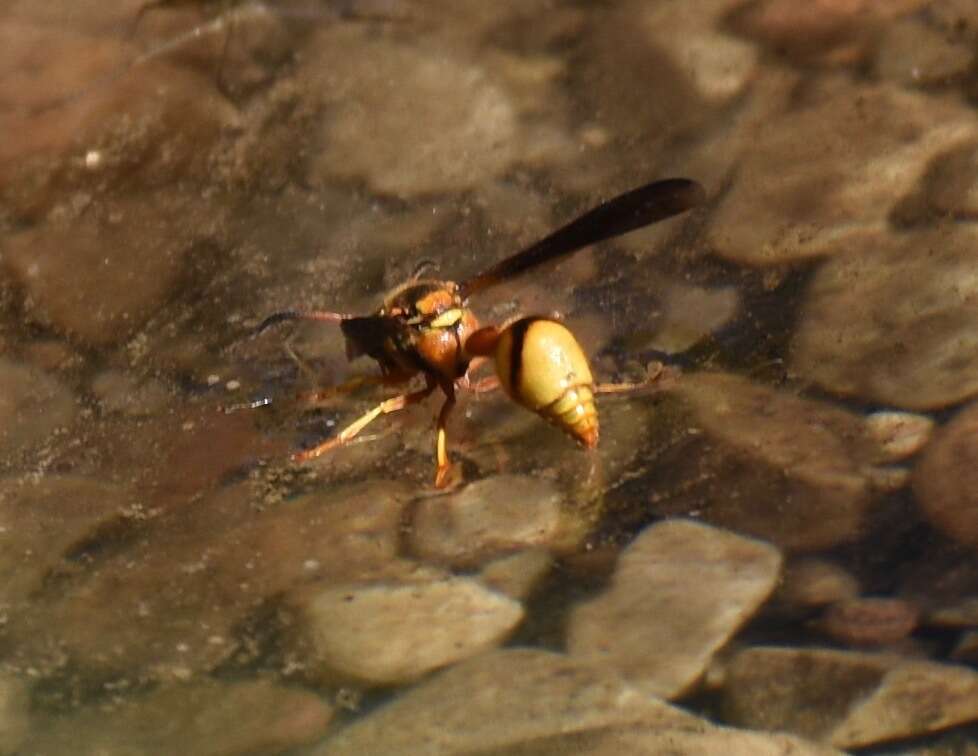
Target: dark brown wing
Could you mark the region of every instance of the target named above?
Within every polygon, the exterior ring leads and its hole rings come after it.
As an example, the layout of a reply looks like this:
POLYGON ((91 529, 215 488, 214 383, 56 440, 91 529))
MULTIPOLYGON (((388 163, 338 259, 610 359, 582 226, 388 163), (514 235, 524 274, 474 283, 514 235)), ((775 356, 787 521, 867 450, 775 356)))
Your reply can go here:
POLYGON ((702 186, 692 179, 674 178, 654 182, 620 195, 598 206, 525 249, 461 284, 460 290, 463 300, 482 289, 520 274, 533 267, 601 241, 624 234, 678 214, 703 203, 706 195, 702 186))

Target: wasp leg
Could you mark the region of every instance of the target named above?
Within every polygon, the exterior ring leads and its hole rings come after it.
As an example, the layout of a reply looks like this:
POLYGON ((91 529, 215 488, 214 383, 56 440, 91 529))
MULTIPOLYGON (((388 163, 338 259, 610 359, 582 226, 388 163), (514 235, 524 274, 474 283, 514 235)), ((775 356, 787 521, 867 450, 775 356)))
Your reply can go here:
POLYGON ((674 368, 668 367, 658 362, 650 364, 647 368, 647 380, 640 382, 631 382, 596 384, 593 389, 595 394, 616 394, 633 393, 646 390, 663 390, 670 387, 679 376, 679 371, 674 368))
POLYGON ((440 411, 437 423, 437 432, 436 449, 437 469, 434 484, 436 488, 444 488, 447 484, 451 466, 447 451, 447 434, 446 429, 448 417, 456 403, 453 388, 446 390, 446 400, 440 411))
POLYGON ((298 462, 305 462, 316 458, 332 450, 349 442, 367 425, 381 415, 399 411, 428 397, 437 385, 432 380, 424 389, 414 392, 397 396, 387 400, 381 403, 342 430, 338 435, 312 448, 292 455, 292 460, 298 462))
POLYGON ((400 384, 405 382, 401 377, 395 378, 387 376, 380 376, 368 375, 366 376, 356 376, 340 384, 323 388, 300 392, 296 397, 297 401, 304 405, 309 409, 328 405, 335 396, 352 393, 362 387, 380 385, 386 386, 400 384))
POLYGON ((501 385, 497 376, 493 375, 481 378, 478 381, 466 383, 465 388, 476 394, 488 393, 499 389, 501 385))

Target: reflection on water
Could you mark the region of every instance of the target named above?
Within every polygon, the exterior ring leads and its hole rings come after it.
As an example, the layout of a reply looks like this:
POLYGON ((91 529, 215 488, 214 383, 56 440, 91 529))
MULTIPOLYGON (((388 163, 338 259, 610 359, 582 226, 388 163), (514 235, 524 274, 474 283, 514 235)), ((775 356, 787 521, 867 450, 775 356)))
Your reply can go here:
POLYGON ((113 3, 14 1, 0 20, 0 562, 0 752, 9 753, 638 753, 829 753, 867 747, 933 754, 972 752, 978 715, 978 413, 978 257, 978 12, 964 0, 841 1, 746 0, 486 3, 409 0, 113 3), (497 393, 463 393, 448 434, 461 482, 442 493, 430 488, 435 400, 377 420, 354 442, 304 466, 289 462, 289 453, 327 438, 391 391, 370 386, 308 406, 298 395, 377 369, 366 359, 347 364, 342 334, 331 324, 283 325, 251 339, 249 332, 269 312, 294 307, 368 314, 426 258, 437 276, 464 280, 609 196, 665 176, 692 176, 708 189, 705 207, 585 251, 473 298, 482 322, 559 311, 589 353, 597 381, 633 380, 661 359, 677 374, 652 391, 600 398, 602 445, 591 455, 497 393), (267 398, 267 407, 226 412, 227 407, 267 398))

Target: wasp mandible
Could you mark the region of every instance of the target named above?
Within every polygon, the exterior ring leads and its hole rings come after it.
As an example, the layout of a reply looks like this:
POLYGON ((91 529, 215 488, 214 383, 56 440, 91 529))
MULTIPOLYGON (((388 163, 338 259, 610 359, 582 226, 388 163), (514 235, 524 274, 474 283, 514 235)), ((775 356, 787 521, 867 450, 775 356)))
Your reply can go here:
POLYGON ((344 335, 348 360, 365 354, 378 362, 380 377, 355 379, 355 383, 404 384, 420 374, 426 380, 425 388, 384 400, 324 443, 292 455, 294 461, 308 461, 347 443, 376 418, 424 400, 440 387, 446 398, 437 418, 435 487, 445 487, 450 469, 446 429, 448 418, 456 402, 456 386, 469 387, 469 370, 476 359, 491 358, 496 366, 496 380, 511 399, 565 431, 586 449, 596 447, 600 430, 594 401, 595 385, 586 356, 571 331, 555 319, 541 316, 520 317, 501 326, 480 327, 467 302, 472 295, 542 264, 594 244, 649 225, 695 207, 705 201, 705 191, 699 183, 682 177, 653 182, 606 201, 530 246, 466 281, 428 280, 417 276, 391 291, 375 314, 358 316, 325 311, 290 310, 273 313, 257 326, 255 334, 285 320, 309 320, 337 323, 344 335))

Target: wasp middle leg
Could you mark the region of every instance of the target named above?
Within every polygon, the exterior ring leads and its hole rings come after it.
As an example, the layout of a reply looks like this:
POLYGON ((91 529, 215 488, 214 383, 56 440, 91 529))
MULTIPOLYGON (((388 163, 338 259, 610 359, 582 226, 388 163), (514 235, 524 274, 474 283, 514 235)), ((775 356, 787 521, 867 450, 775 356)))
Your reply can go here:
POLYGON ((432 379, 427 384, 425 388, 418 391, 400 395, 382 402, 342 430, 334 437, 312 448, 292 455, 292 460, 298 462, 305 462, 316 458, 349 442, 370 423, 381 415, 396 412, 425 399, 433 392, 437 385, 432 379))

